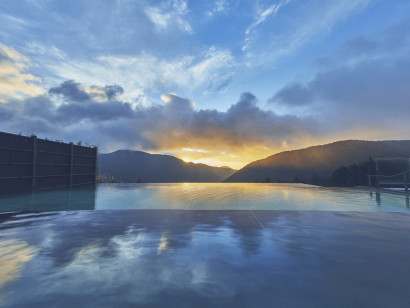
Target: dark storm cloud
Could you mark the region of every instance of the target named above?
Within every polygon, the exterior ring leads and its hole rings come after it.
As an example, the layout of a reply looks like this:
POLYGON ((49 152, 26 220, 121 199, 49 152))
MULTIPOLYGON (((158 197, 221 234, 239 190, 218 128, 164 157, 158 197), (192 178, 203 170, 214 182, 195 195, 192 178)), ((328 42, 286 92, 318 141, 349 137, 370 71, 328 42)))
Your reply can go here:
MULTIPOLYGON (((350 38, 343 43, 334 55, 320 59, 322 67, 309 82, 288 84, 276 92, 269 101, 284 106, 301 106, 309 103, 314 106, 316 113, 315 117, 325 125, 329 126, 341 124, 351 126, 349 127, 366 125, 368 130, 376 129, 379 124, 393 123, 405 129, 408 125, 408 117, 410 90, 410 33, 409 28, 404 26, 410 26, 410 19, 380 32, 377 38, 360 35, 350 38)), ((339 127, 340 132, 344 129, 339 127)))
POLYGON ((59 87, 51 88, 48 94, 25 100, 6 103, 0 110, 0 114, 13 113, 15 118, 6 119, 2 126, 14 127, 20 131, 35 132, 41 132, 46 137, 52 135, 59 139, 65 136, 78 136, 73 139, 81 139, 81 135, 86 134, 93 143, 102 142, 107 148, 111 145, 120 143, 127 147, 133 147, 138 146, 144 149, 179 149, 183 147, 202 148, 208 148, 220 151, 263 145, 264 146, 277 145, 284 141, 288 141, 301 135, 305 135, 314 131, 315 127, 313 120, 299 118, 295 116, 278 116, 274 112, 261 109, 257 104, 257 98, 252 93, 243 93, 238 102, 234 104, 225 112, 214 110, 197 110, 192 101, 173 94, 163 95, 164 104, 148 106, 135 106, 117 99, 123 90, 118 86, 94 87, 94 90, 102 90, 106 95, 107 101, 96 101, 91 94, 86 93, 83 86, 73 81, 65 81, 59 87), (56 94, 61 99, 56 101, 56 94))
POLYGON ((363 34, 358 34, 344 41, 338 49, 333 54, 315 59, 314 62, 318 67, 328 69, 345 65, 351 65, 361 61, 378 60, 383 61, 390 58, 393 62, 395 58, 407 57, 410 50, 410 18, 409 18, 381 30, 377 34, 372 36, 363 34))
POLYGON ((13 115, 13 113, 5 108, 2 107, 0 103, 0 121, 6 121, 12 119, 13 115))
MULTIPOLYGON (((70 80, 63 82, 60 86, 49 89, 49 94, 54 95, 58 94, 63 95, 64 103, 55 108, 53 104, 48 97, 44 97, 44 100, 39 103, 43 105, 47 105, 48 113, 48 119, 53 120, 60 121, 65 124, 88 119, 95 121, 105 121, 122 118, 128 118, 133 116, 133 111, 130 104, 120 102, 116 100, 117 96, 123 93, 123 89, 119 86, 115 85, 111 85, 103 87, 99 87, 93 86, 92 89, 99 90, 105 93, 107 101, 105 102, 98 102, 93 99, 93 93, 89 94, 82 89, 79 83, 70 80)), ((34 109, 38 108, 38 111, 40 106, 34 106, 34 109)), ((33 109, 33 106, 27 107, 33 109)), ((35 109, 31 111, 35 113, 35 109)))
POLYGON ((95 103, 77 104, 79 103, 71 104, 64 104, 59 107, 56 111, 56 118, 59 120, 70 123, 76 121, 80 121, 84 119, 89 119, 95 121, 104 121, 117 119, 124 118, 128 118, 133 116, 133 111, 129 104, 125 103, 113 102, 107 103, 95 103))
POLYGON ((269 103, 278 103, 293 106, 306 105, 310 104, 313 100, 313 95, 311 91, 307 88, 300 84, 296 83, 292 83, 287 85, 279 90, 273 97, 268 100, 269 103))
POLYGON ((104 87, 103 90, 104 91, 106 95, 109 100, 113 99, 120 95, 124 93, 124 92, 123 88, 117 85, 108 85, 104 87))
POLYGON ((63 82, 60 86, 52 88, 49 90, 49 94, 59 94, 63 96, 65 98, 72 101, 76 102, 80 102, 90 100, 90 96, 84 91, 79 88, 80 83, 76 83, 72 80, 68 80, 68 81, 63 82))
POLYGON ((307 84, 294 84, 280 89, 269 101, 293 106, 314 102, 318 105, 324 107, 323 112, 342 111, 337 117, 354 116, 350 120, 354 121, 361 117, 363 122, 368 122, 379 118, 388 119, 408 117, 405 111, 409 108, 410 89, 409 85, 410 77, 410 57, 398 59, 394 61, 382 59, 363 61, 353 66, 346 65, 327 70, 319 73, 307 84))
POLYGON ((408 99, 410 92, 409 84, 410 78, 410 58, 397 60, 393 64, 389 61, 366 61, 359 64, 354 67, 341 67, 318 74, 308 85, 308 89, 314 93, 319 98, 328 103, 372 111, 376 111, 380 114, 380 110, 389 112, 380 115, 384 116, 391 114, 397 116, 394 109, 408 106, 408 99))
POLYGON ((149 113, 157 115, 151 118, 145 124, 150 130, 151 141, 155 140, 158 147, 171 148, 183 147, 219 149, 229 149, 233 150, 246 147, 264 145, 278 145, 284 140, 291 140, 302 134, 312 133, 315 129, 315 124, 312 120, 299 118, 295 116, 279 116, 271 111, 264 110, 258 107, 256 97, 250 93, 243 93, 238 102, 234 104, 225 112, 213 110, 195 110, 190 102, 169 94, 170 101, 163 107, 154 107, 155 111, 149 113), (159 126, 152 124, 162 119, 159 126))
POLYGON ((99 97, 108 100, 116 100, 118 96, 119 96, 125 92, 122 87, 118 85, 107 85, 103 87, 95 86, 91 86, 90 89, 95 91, 86 92, 81 86, 80 83, 77 83, 73 80, 69 80, 63 82, 60 86, 51 88, 48 92, 52 95, 63 95, 64 99, 69 100, 75 102, 81 102, 98 98, 99 97))

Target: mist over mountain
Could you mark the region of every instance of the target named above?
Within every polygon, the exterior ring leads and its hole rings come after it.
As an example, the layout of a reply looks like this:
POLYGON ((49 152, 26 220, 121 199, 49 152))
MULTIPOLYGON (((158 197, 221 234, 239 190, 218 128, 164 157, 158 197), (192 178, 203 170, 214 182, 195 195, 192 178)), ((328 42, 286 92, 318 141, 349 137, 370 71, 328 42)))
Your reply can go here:
POLYGON ((179 182, 221 182, 236 171, 228 167, 214 167, 203 164, 188 163, 171 155, 150 154, 142 151, 123 150, 119 150, 112 153, 98 155, 98 166, 100 175, 108 175, 112 176, 117 180, 123 182, 147 182, 156 183, 179 182))
POLYGON ((224 182, 291 182, 297 179, 302 179, 306 182, 315 184, 322 179, 329 178, 335 170, 343 166, 360 163, 367 161, 370 157, 374 159, 380 157, 410 157, 410 140, 394 141, 372 141, 346 140, 297 150, 287 151, 275 154, 264 159, 255 161, 247 165, 227 178, 224 182))

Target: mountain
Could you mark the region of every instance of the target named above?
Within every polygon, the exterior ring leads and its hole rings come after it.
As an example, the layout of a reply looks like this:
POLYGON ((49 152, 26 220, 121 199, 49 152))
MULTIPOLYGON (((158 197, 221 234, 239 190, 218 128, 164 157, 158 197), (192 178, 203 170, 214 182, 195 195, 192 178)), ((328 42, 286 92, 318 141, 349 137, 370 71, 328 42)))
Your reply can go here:
POLYGON ((123 182, 150 182, 154 183, 167 182, 220 182, 236 171, 228 167, 214 167, 203 164, 188 163, 169 155, 151 154, 139 151, 124 150, 120 150, 112 153, 98 155, 98 166, 100 175, 111 175, 117 180, 123 182))
POLYGON ((308 148, 278 153, 261 160, 258 160, 247 165, 227 178, 224 182, 264 182, 268 181, 275 182, 291 182, 297 179, 303 179, 309 183, 315 183, 317 179, 330 177, 335 170, 343 166, 348 166, 355 163, 361 163, 367 160, 371 157, 374 159, 380 157, 410 157, 410 140, 396 141, 372 141, 348 140, 317 146, 313 146, 308 148))

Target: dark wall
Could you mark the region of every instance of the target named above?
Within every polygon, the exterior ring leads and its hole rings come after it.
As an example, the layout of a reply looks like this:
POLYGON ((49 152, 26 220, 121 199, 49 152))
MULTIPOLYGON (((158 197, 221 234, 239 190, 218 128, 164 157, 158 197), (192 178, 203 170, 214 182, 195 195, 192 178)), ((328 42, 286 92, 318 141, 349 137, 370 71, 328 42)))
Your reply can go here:
POLYGON ((97 156, 97 148, 92 148, 41 139, 34 136, 29 137, 0 132, 0 193, 4 193, 16 191, 22 191, 34 189, 41 189, 69 187, 75 187, 95 184, 97 156))

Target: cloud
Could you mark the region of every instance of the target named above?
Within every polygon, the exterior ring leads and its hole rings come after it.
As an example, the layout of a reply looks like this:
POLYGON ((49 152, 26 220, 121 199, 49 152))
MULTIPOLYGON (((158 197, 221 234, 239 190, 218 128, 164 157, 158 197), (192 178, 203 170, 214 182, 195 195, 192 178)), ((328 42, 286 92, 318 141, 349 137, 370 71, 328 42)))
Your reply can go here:
POLYGON ((292 106, 306 105, 310 104, 313 100, 313 96, 310 90, 303 86, 297 83, 293 83, 287 85, 279 90, 273 97, 268 100, 269 103, 278 103, 287 105, 292 106))
POLYGON ((205 13, 208 17, 213 17, 218 14, 221 14, 227 12, 229 5, 229 3, 225 0, 216 0, 214 3, 213 7, 205 13))
POLYGON ((307 84, 296 83, 280 89, 269 101, 288 106, 302 106, 306 104, 315 104, 315 118, 327 128, 330 134, 336 133, 348 136, 353 133, 356 138, 407 138, 406 133, 410 128, 406 111, 408 107, 408 99, 410 92, 407 82, 410 78, 410 59, 402 59, 393 63, 378 61, 363 62, 353 67, 345 66, 327 70, 318 74, 307 84))
POLYGON ((9 120, 13 118, 13 112, 5 108, 0 104, 0 121, 5 121, 9 120))
POLYGON ((244 51, 248 50, 251 46, 254 33, 253 33, 255 28, 264 22, 268 17, 276 15, 281 7, 287 4, 290 0, 285 0, 278 3, 276 3, 263 10, 258 10, 253 23, 246 29, 245 34, 245 41, 243 47, 242 45, 242 50, 244 51))
MULTIPOLYGON (((49 58, 69 55, 73 59, 90 60, 102 55, 130 55, 147 54, 164 55, 168 58, 186 52, 187 44, 183 41, 187 38, 191 39, 194 31, 191 21, 195 22, 188 7, 187 1, 177 0, 152 1, 138 0, 105 1, 91 0, 87 1, 73 0, 69 9, 64 2, 54 2, 51 8, 49 1, 25 1, 21 2, 11 1, 3 5, 8 15, 0 13, 0 36, 7 44, 18 47, 20 51, 29 56, 40 65, 47 63, 49 58), (76 38, 68 41, 67 37, 76 38)), ((38 67, 39 72, 44 69, 38 67)))
POLYGON ((169 94, 161 95, 161 99, 166 103, 166 107, 174 109, 184 110, 187 109, 193 109, 195 106, 193 102, 185 98, 178 97, 176 94, 172 93, 169 94))
POLYGON ((185 32, 189 34, 193 34, 194 32, 191 25, 186 21, 184 17, 188 14, 187 2, 182 0, 175 0, 166 2, 160 7, 146 7, 145 12, 158 31, 164 31, 169 32, 172 28, 176 28, 185 32))
POLYGON ((260 108, 254 95, 250 93, 243 93, 238 101, 225 111, 206 109, 197 109, 192 101, 172 93, 161 96, 163 103, 147 106, 130 104, 121 99, 122 88, 118 86, 85 86, 72 80, 63 82, 60 86, 51 88, 47 94, 24 100, 2 104, 0 114, 12 113, 14 117, 1 122, 0 129, 11 131, 34 132, 51 139, 82 140, 87 136, 88 142, 99 145, 102 151, 113 150, 124 147, 159 152, 183 152, 186 148, 203 150, 190 153, 197 157, 208 158, 214 155, 231 160, 225 153, 235 153, 237 161, 244 160, 239 154, 246 153, 253 158, 262 152, 270 153, 272 149, 280 147, 285 143, 292 143, 314 133, 315 127, 313 120, 299 118, 295 116, 279 116, 272 112, 260 108), (107 99, 103 101, 87 92, 87 88, 106 93, 107 99))
POLYGON ((0 44, 0 103, 4 103, 10 99, 20 99, 31 96, 35 96, 43 93, 44 91, 40 85, 41 80, 42 79, 26 72, 31 63, 29 59, 10 47, 0 44))
POLYGON ((317 99, 338 109, 344 108, 348 114, 357 114, 357 116, 363 117, 364 121, 372 121, 389 118, 403 118, 403 112, 408 106, 408 98, 410 94, 410 90, 406 81, 410 79, 410 58, 402 59, 393 62, 381 60, 376 60, 364 61, 355 65, 354 67, 345 66, 327 70, 316 75, 313 80, 309 82, 306 91, 310 91, 317 99))
POLYGON ((410 33, 407 28, 394 26, 379 32, 377 38, 371 37, 361 34, 348 39, 340 45, 339 49, 331 56, 321 59, 321 69, 306 83, 295 82, 287 84, 276 92, 268 102, 289 107, 300 107, 306 105, 314 106, 315 118, 322 123, 331 133, 344 134, 355 132, 355 138, 408 138, 407 133, 410 128, 407 111, 409 106, 410 89, 407 84, 410 79, 410 44, 408 40, 410 33), (395 36, 400 36, 400 39, 395 39, 390 33, 395 28, 395 36))
POLYGON ((103 87, 103 90, 107 98, 108 99, 112 99, 116 98, 124 93, 124 89, 121 87, 117 85, 111 85, 103 87))
POLYGON ((84 91, 79 88, 79 83, 75 83, 72 79, 67 81, 63 82, 60 86, 52 88, 49 91, 50 94, 60 94, 66 98, 72 101, 82 102, 85 101, 90 100, 90 96, 84 91))
POLYGON ((410 28, 410 19, 407 18, 386 28, 380 30, 375 34, 371 35, 367 35, 360 33, 344 41, 338 49, 332 54, 328 56, 317 58, 314 62, 319 68, 324 69, 346 65, 348 65, 352 67, 364 61, 386 61, 390 58, 393 63, 398 59, 407 57, 410 50, 410 46, 409 42, 410 38, 410 31, 407 30, 410 28))
POLYGON ((228 86, 232 79, 237 63, 229 50, 210 47, 209 49, 194 55, 186 55, 169 60, 149 54, 142 54, 134 56, 100 56, 91 61, 78 61, 67 58, 63 60, 59 58, 55 61, 49 60, 46 65, 49 70, 61 78, 76 80, 85 84, 96 84, 101 86, 109 84, 117 83, 124 87, 126 99, 131 100, 139 96, 143 97, 149 93, 161 93, 175 91, 182 89, 193 91, 197 90, 202 91, 216 92, 221 91, 228 86))
MULTIPOLYGON (((58 87, 51 88, 48 94, 55 95, 63 95, 63 103, 52 109, 48 120, 54 120, 65 124, 69 124, 87 119, 98 122, 101 121, 109 121, 124 118, 129 118, 133 116, 133 111, 130 104, 121 102, 116 99, 118 95, 124 91, 119 85, 113 85, 102 87, 93 86, 90 88, 99 93, 104 93, 106 100, 102 102, 96 98, 91 91, 92 96, 85 92, 86 87, 81 87, 79 83, 70 80, 64 82, 58 87)), ((98 94, 98 98, 102 97, 98 94)))
POLYGON ((78 83, 73 80, 68 80, 63 82, 60 86, 51 88, 47 93, 54 95, 61 95, 64 99, 69 100, 75 102, 80 102, 89 101, 92 99, 98 102, 104 102, 112 100, 116 100, 121 99, 118 97, 124 93, 123 88, 117 85, 107 85, 103 87, 95 86, 85 87, 78 83))
POLYGON ((172 150, 184 148, 200 148, 210 151, 240 152, 255 147, 278 147, 285 140, 292 140, 313 131, 315 127, 309 121, 292 116, 278 116, 272 112, 263 110, 258 107, 256 99, 251 93, 243 93, 238 102, 234 104, 225 112, 207 109, 203 110, 196 110, 190 101, 173 95, 164 108, 157 109, 154 113, 149 110, 150 114, 156 114, 162 121, 158 124, 159 120, 151 119, 145 124, 150 142, 160 148, 172 150))
MULTIPOLYGON (((87 134, 92 138, 94 126, 97 127, 102 123, 108 121, 112 121, 130 118, 134 117, 134 111, 130 104, 121 102, 112 97, 110 99, 103 102, 95 100, 85 92, 80 84, 73 81, 67 81, 62 83, 59 87, 55 87, 49 90, 48 94, 41 95, 23 100, 15 100, 2 104, 0 111, 0 118, 6 118, 2 124, 2 129, 7 131, 10 130, 16 132, 37 133, 47 137, 52 137, 56 139, 64 139, 68 131, 86 127, 87 134), (12 117, 7 118, 11 113, 12 117)), ((109 92, 114 86, 100 88, 100 90, 109 92)), ((76 139, 82 136, 77 132, 76 139)))
POLYGON ((324 1, 314 0, 309 3, 309 10, 307 10, 306 5, 296 1, 286 1, 284 0, 265 9, 258 12, 253 23, 248 28, 245 33, 245 39, 242 49, 245 53, 248 66, 255 66, 265 65, 276 61, 280 58, 295 52, 304 45, 312 42, 318 38, 326 35, 331 32, 334 26, 345 19, 349 16, 365 8, 371 0, 335 0, 323 2, 324 1), (267 17, 275 16, 285 5, 289 8, 288 13, 291 12, 292 16, 301 16, 296 19, 288 15, 276 19, 267 17), (263 30, 264 35, 258 33, 263 30))

